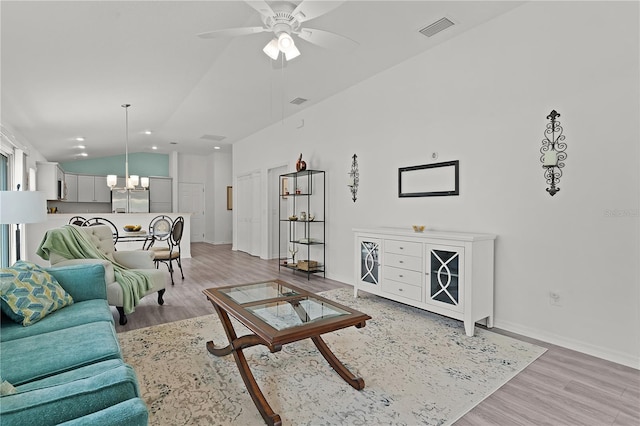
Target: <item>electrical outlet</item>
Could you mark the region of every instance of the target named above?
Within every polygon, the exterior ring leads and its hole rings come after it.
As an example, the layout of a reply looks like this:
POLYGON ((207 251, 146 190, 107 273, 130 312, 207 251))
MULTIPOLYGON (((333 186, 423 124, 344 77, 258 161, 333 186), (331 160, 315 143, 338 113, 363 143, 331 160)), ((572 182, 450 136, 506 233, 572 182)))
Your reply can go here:
POLYGON ((549 293, 549 302, 551 306, 558 306, 558 307, 562 306, 562 302, 561 293, 558 291, 550 290, 549 293))

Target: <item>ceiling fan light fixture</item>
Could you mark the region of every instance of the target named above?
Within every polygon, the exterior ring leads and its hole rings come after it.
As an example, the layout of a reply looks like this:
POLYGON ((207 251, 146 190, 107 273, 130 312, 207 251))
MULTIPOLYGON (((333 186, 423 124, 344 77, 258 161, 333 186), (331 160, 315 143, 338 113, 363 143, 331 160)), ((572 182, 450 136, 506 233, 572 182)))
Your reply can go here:
POLYGON ((278 45, 278 39, 274 38, 264 47, 263 52, 273 60, 277 60, 280 51, 278 45))
POLYGON ((277 42, 279 50, 283 52, 287 52, 291 47, 295 47, 294 41, 291 36, 287 33, 283 32, 278 35, 278 39, 277 42))
POLYGON ((284 50, 285 57, 287 61, 289 61, 299 56, 300 52, 294 44, 292 44, 285 52, 284 50))

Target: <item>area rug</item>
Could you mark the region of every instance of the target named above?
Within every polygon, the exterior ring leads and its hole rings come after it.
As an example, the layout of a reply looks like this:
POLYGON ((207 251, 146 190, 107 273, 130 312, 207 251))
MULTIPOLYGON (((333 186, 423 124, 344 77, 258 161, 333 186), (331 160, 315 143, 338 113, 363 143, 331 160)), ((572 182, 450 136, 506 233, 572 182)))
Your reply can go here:
MULTIPOLYGON (((367 313, 372 317, 362 329, 353 327, 323 335, 324 339, 340 360, 355 374, 365 379, 365 388, 358 392, 341 379, 327 363, 310 340, 285 345, 281 352, 271 353, 262 345, 244 350, 249 365, 266 399, 285 425, 450 425, 545 352, 543 348, 476 327, 474 337, 465 336, 463 323, 385 299, 363 293, 355 300, 351 289, 339 289, 321 293, 325 297, 367 313)), ((124 358, 136 371, 143 398, 149 408, 151 425, 260 425, 264 423, 244 385, 232 355, 217 357, 208 353, 204 344, 211 339, 219 347, 226 346, 227 340, 217 315, 204 316, 118 334, 124 358)), ((249 334, 248 330, 234 320, 238 335, 249 334)))

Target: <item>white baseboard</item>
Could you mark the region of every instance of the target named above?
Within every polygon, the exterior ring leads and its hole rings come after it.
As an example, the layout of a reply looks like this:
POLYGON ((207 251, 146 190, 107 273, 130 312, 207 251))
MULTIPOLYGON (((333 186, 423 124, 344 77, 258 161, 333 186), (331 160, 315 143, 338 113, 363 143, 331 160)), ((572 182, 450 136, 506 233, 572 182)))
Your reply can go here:
POLYGON ((633 355, 613 350, 581 341, 561 336, 541 330, 535 329, 506 321, 499 321, 497 318, 494 322, 494 327, 498 328, 555 345, 583 353, 640 370, 640 357, 634 357, 633 355))
POLYGON ((204 242, 210 244, 215 245, 219 245, 232 244, 232 242, 230 241, 214 241, 205 239, 204 242))

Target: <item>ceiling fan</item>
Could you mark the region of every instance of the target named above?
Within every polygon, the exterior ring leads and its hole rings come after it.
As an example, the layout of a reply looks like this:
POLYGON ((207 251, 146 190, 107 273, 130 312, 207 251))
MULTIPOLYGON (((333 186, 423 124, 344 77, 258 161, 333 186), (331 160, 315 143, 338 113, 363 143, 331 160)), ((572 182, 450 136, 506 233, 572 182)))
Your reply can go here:
POLYGON ((327 31, 303 27, 303 23, 327 13, 341 5, 344 1, 332 1, 328 2, 322 1, 304 0, 297 5, 289 2, 276 2, 270 5, 263 0, 244 0, 247 4, 260 13, 264 26, 234 28, 212 31, 198 34, 198 37, 207 39, 214 38, 234 37, 264 32, 272 32, 275 36, 263 49, 264 53, 276 61, 281 51, 287 61, 301 55, 292 36, 294 35, 308 42, 328 49, 349 49, 357 46, 357 42, 343 36, 327 31))

